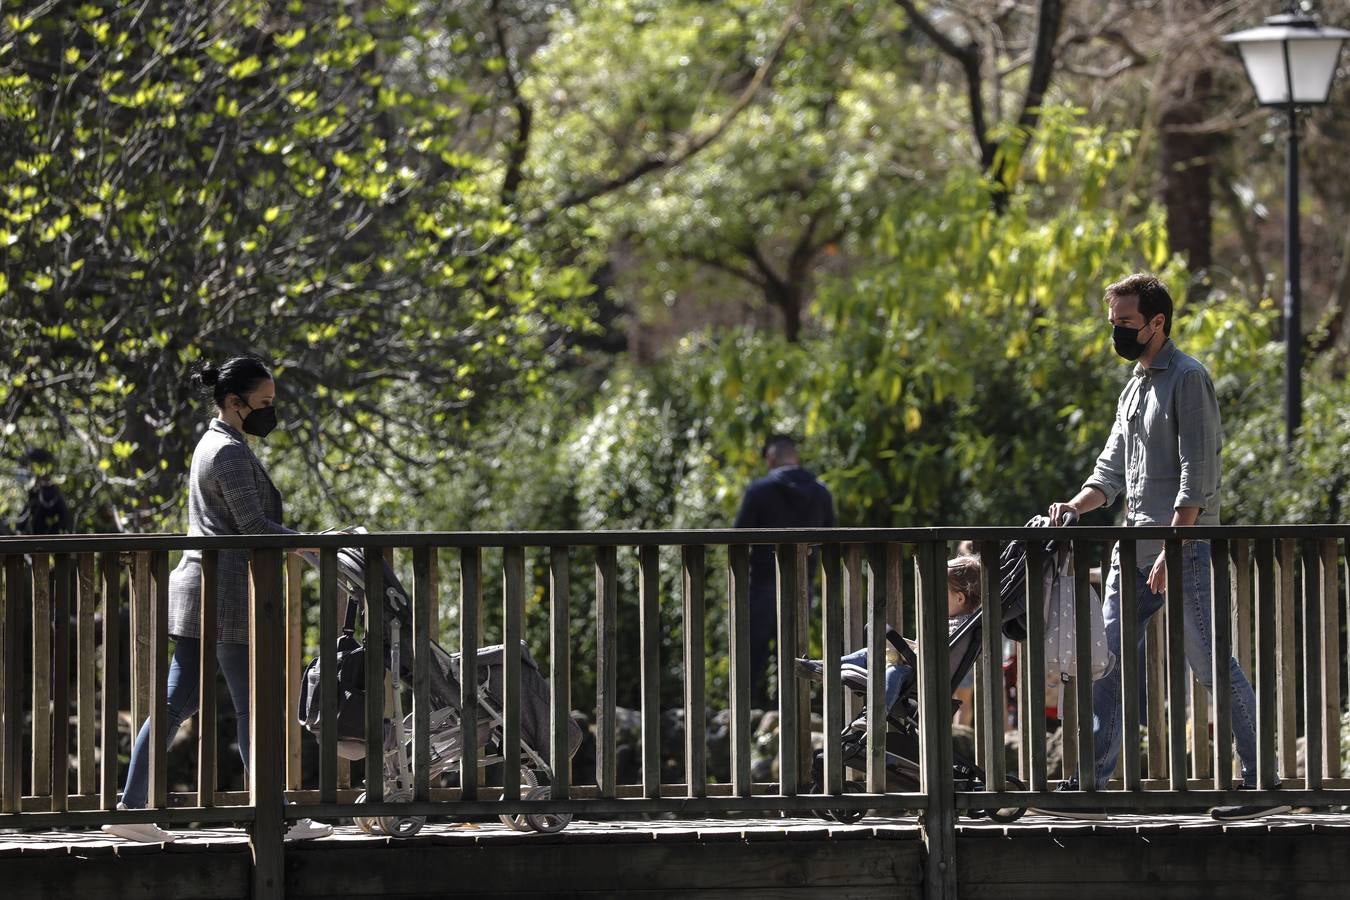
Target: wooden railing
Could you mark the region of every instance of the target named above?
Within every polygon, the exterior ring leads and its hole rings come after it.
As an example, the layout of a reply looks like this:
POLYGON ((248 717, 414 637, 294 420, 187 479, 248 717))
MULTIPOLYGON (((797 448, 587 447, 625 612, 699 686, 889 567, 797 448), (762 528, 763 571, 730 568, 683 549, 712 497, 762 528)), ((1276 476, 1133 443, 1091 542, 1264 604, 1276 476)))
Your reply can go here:
MULTIPOLYGON (((955 896, 955 823, 959 811, 1035 806, 1055 786, 1046 746, 1044 661, 1039 539, 1072 540, 1080 598, 1117 539, 1126 573, 1135 559, 1135 539, 1166 538, 1169 589, 1164 611, 1148 623, 1145 671, 1132 651, 1121 654, 1124 742, 1117 777, 1106 791, 1094 791, 1091 690, 1069 690, 1062 739, 1064 777, 1078 775, 1085 791, 1055 795, 1055 805, 1150 810, 1270 801, 1321 806, 1350 803, 1350 781, 1340 767, 1340 733, 1343 702, 1346 525, 1188 528, 975 528, 629 532, 328 534, 287 537, 82 536, 0 538, 0 650, 0 828, 88 827, 110 822, 243 823, 252 831, 257 896, 280 896, 285 824, 297 818, 535 815, 609 817, 655 813, 699 817, 748 812, 808 815, 810 810, 920 812, 926 821, 929 895, 955 896), (359 779, 338 755, 334 728, 322 728, 316 772, 307 770, 295 711, 307 631, 322 659, 322 722, 333 723, 336 709, 334 650, 340 622, 338 557, 342 546, 365 549, 364 583, 371 596, 383 596, 384 560, 410 570, 413 675, 409 685, 412 777, 407 799, 386 797, 383 755, 368 753, 359 779), (528 634, 547 634, 544 674, 550 681, 548 797, 521 789, 523 774, 513 763, 484 778, 485 734, 460 742, 458 770, 476 776, 432 779, 431 642, 469 659, 490 639, 514 648, 528 634), (1028 638, 1017 651, 1017 758, 1007 772, 1003 640, 997 627, 984 627, 976 683, 976 760, 985 772, 984 790, 955 789, 944 566, 954 542, 966 538, 991 562, 1009 540, 1027 540, 1028 638), (251 682, 252 758, 247 793, 217 790, 214 582, 219 551, 251 550, 251 682), (168 586, 171 557, 186 548, 203 551, 202 669, 197 781, 188 791, 170 790, 167 763, 168 586), (777 678, 777 780, 752 780, 749 639, 750 549, 757 542, 777 545, 777 671, 792 674, 796 656, 824 656, 824 688, 790 676, 777 678), (886 623, 919 641, 919 785, 888 791, 883 679, 886 623), (1213 693, 1208 695, 1186 668, 1181 610, 1182 538, 1212 541, 1213 693), (679 591, 683 657, 680 673, 686 726, 682 781, 662 782, 662 565, 679 591), (1259 791, 1235 793, 1227 657, 1233 652, 1256 688, 1259 791), (636 664, 641 720, 640 780, 619 783, 616 739, 619 668, 636 664), (710 660, 727 662, 731 738, 726 783, 713 782, 705 740, 710 660), (125 768, 117 746, 147 718, 151 724, 149 809, 115 810, 125 768), (574 784, 569 763, 569 709, 595 709, 594 784, 574 784), (839 656, 867 643, 871 680, 860 707, 841 690, 839 656), (865 762, 845 766, 840 733, 858 711, 866 711, 865 762), (812 710, 818 706, 822 720, 820 783, 812 784, 812 710), (571 675, 578 666, 595 671, 596 697, 575 696, 571 675), (637 644, 619 644, 623 606, 638 610, 637 644), (728 619, 726 645, 711 646, 706 623, 714 611, 728 619), (501 610, 485 617, 486 585, 501 576, 501 610), (594 568, 593 603, 573 603, 584 589, 572 575, 594 568), (318 548, 317 577, 304 575, 299 548, 318 548), (118 689, 124 664, 131 678, 127 697, 118 689), (578 658, 578 647, 594 643, 594 658, 578 658), (547 613, 546 630, 526 620, 547 613), (636 595, 619 590, 625 575, 636 595)), ((521 656, 505 652, 499 750, 520 745, 521 656)), ((385 619, 373 615, 364 629, 367 685, 384 682, 385 619)), ((1077 608, 1077 684, 1091 684, 1088 606, 1077 608)), ((458 682, 460 709, 476 709, 483 695, 472 665, 458 682)), ((985 565, 983 619, 998 622, 997 567, 985 565)), ((385 696, 368 690, 365 734, 382 734, 385 696)), ((1137 641, 1134 591, 1122 592, 1122 645, 1137 641)))

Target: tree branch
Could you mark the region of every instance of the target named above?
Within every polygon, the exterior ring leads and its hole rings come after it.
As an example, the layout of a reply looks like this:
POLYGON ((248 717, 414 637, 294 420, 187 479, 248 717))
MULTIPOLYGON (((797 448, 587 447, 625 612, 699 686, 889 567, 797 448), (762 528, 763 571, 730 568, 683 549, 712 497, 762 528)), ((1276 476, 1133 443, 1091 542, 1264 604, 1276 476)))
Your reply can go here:
POLYGON ((682 164, 717 140, 754 100, 766 83, 793 30, 800 21, 800 10, 796 10, 786 19, 770 52, 736 100, 714 125, 700 133, 688 136, 673 153, 650 154, 626 172, 587 188, 567 194, 554 204, 529 217, 524 224, 532 226, 563 210, 588 203, 600 197, 621 189, 656 171, 672 169, 682 164))
POLYGON ((989 140, 982 93, 983 78, 982 71, 982 57, 978 43, 973 40, 964 45, 958 44, 920 11, 912 0, 896 0, 897 4, 904 10, 911 23, 937 46, 939 50, 953 59, 961 66, 966 83, 972 130, 980 156, 982 166, 987 170, 992 167, 997 147, 989 140))
POLYGON ((490 11, 496 44, 504 62, 504 78, 516 115, 516 130, 514 138, 509 144, 506 166, 501 189, 501 202, 508 207, 514 203, 523 177, 533 118, 533 110, 522 94, 513 59, 514 53, 507 39, 506 32, 499 13, 499 0, 491 0, 490 11))

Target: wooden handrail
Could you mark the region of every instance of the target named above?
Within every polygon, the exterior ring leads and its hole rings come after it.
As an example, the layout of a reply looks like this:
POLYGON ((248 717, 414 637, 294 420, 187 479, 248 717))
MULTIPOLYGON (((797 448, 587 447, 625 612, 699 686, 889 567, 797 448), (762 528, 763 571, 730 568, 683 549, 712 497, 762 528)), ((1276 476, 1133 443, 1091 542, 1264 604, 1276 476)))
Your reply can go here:
MULTIPOLYGON (((1276 797, 1325 806, 1350 802, 1338 755, 1343 702, 1339 640, 1349 525, 1280 526, 834 529, 342 534, 208 538, 169 535, 1 537, 0 827, 79 827, 106 822, 247 822, 253 834, 258 896, 276 896, 281 884, 284 822, 304 815, 381 817, 564 814, 783 812, 922 809, 934 880, 950 879, 958 811, 1041 802, 1060 776, 1077 776, 1085 791, 1055 796, 1057 806, 1157 809, 1276 797), (1140 630, 1133 589, 1121 595, 1123 753, 1116 781, 1095 792, 1090 607, 1075 608, 1075 690, 1062 744, 1076 762, 1060 774, 1047 769, 1041 544, 1070 539, 1076 562, 1069 576, 1080 598, 1091 595, 1089 572, 1118 540, 1123 571, 1137 570, 1139 539, 1162 538, 1168 563, 1166 611, 1140 630), (1027 639, 1018 650, 1020 761, 1006 766, 998 566, 986 566, 976 722, 985 789, 953 781, 945 565, 953 540, 969 538, 991 563, 1009 540, 1026 540, 1027 639), (221 550, 251 550, 251 764, 248 795, 217 791, 214 758, 215 589, 221 550), (198 736, 199 765, 191 792, 167 782, 168 583, 171 553, 203 550, 202 706, 209 720, 198 736), (344 781, 338 753, 335 639, 345 612, 341 548, 364 550, 359 572, 373 607, 386 601, 385 559, 411 561, 410 593, 397 636, 380 616, 368 616, 358 634, 366 643, 364 805, 344 781), (751 546, 771 546, 777 563, 777 774, 773 783, 753 782, 750 669, 751 546), (463 739, 447 752, 433 734, 432 654, 441 621, 458 631, 446 649, 476 660, 479 648, 500 639, 507 651, 490 681, 498 706, 464 717, 463 739), (890 623, 918 638, 919 757, 903 781, 886 742, 885 629, 890 623), (1185 644, 1182 558, 1192 537, 1211 540, 1213 651, 1202 677, 1214 685, 1209 697, 1194 679, 1185 644), (407 669, 412 777, 397 796, 388 793, 384 753, 386 650, 397 637, 407 669), (130 707, 151 722, 150 810, 117 812, 119 710, 130 707), (318 767, 300 765, 293 705, 300 685, 299 627, 316 620, 322 686, 318 767), (1230 740, 1235 726, 1229 658, 1235 653, 1256 692, 1256 773, 1261 791, 1237 795, 1230 740), (584 667, 596 673, 595 783, 577 783, 566 763, 571 741, 570 705, 592 702, 576 695, 572 673, 584 667), (702 725, 708 711, 707 675, 727 673, 729 783, 715 783, 702 725), (620 777, 617 737, 620 677, 641 700, 637 779, 620 777), (663 696, 686 712, 680 784, 668 784, 670 761, 662 758, 663 696), (839 657, 866 642, 870 681, 864 697, 842 695, 839 657), (317 572, 283 578, 284 550, 319 547, 317 572), (118 689, 123 608, 132 611, 130 696, 118 689), (794 660, 824 650, 823 687, 797 678, 794 660), (537 674, 513 648, 539 633, 548 659, 537 674), (595 579, 589 618, 578 621, 579 573, 593 564, 595 579), (530 799, 523 764, 553 782, 550 799, 530 799), (813 700, 821 700, 824 733, 819 764, 811 752, 813 700), (865 710, 866 728, 844 753, 843 725, 865 710), (482 611, 483 584, 501 577, 501 606, 482 611), (709 645, 708 615, 726 616, 724 646, 709 645), (1157 666, 1141 669, 1134 651, 1142 635, 1157 666), (1141 758, 1139 736, 1148 715, 1148 765, 1141 758), (483 784, 484 765, 502 764, 497 782, 483 784), (1303 775, 1291 750, 1304 738, 1303 775), (675 642, 683 666, 661 656, 675 642), (537 759, 516 757, 533 740, 537 759), (37 670, 21 665, 28 646, 37 670), (632 645, 619 638, 635 621, 632 645), (666 637, 677 618, 679 642, 666 637)), ((454 676, 453 702, 476 711, 483 690, 477 665, 466 665, 454 676)))

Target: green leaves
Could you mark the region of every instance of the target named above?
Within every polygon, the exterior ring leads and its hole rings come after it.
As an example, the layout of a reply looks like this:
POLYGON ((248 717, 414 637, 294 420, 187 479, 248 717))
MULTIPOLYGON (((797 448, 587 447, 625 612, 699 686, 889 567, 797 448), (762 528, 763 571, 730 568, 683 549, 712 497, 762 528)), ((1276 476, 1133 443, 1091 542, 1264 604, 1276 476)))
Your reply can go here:
POLYGON ((427 462, 462 441, 489 401, 536 389, 567 332, 588 327, 588 278, 540 257, 497 201, 475 142, 455 146, 443 126, 472 106, 442 75, 445 57, 391 21, 404 13, 376 6, 357 19, 325 6, 309 6, 279 32, 266 4, 244 0, 217 9, 189 5, 171 18, 145 14, 138 8, 88 3, 72 15, 17 23, 45 43, 78 50, 78 75, 52 73, 48 54, 31 43, 8 46, 0 79, 0 108, 7 126, 0 158, 0 344, 28 348, 25 359, 0 358, 0 429, 67 448, 71 472, 92 506, 107 500, 131 517, 130 527, 176 527, 189 453, 207 409, 188 392, 187 367, 196 361, 252 351, 275 363, 282 398, 297 415, 266 447, 279 466, 317 474, 335 487, 293 507, 314 526, 339 497, 371 497, 372 485, 403 495, 435 477, 427 462))

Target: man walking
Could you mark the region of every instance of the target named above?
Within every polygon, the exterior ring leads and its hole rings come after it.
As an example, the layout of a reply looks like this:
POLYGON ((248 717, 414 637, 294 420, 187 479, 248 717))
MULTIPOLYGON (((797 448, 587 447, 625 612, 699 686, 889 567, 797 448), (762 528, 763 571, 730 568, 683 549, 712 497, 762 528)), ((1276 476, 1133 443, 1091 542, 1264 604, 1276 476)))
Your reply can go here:
MULTIPOLYGON (((1203 365, 1177 348, 1170 338, 1174 304, 1164 285, 1153 275, 1136 274, 1105 288, 1116 354, 1137 364, 1120 395, 1111 433, 1090 477, 1072 500, 1050 504, 1049 518, 1057 523, 1068 510, 1080 514, 1108 505, 1124 493, 1126 525, 1217 525, 1219 520, 1221 426, 1213 382, 1203 365)), ((1119 544, 1113 550, 1103 611, 1109 648, 1120 659, 1121 590, 1136 591, 1140 644, 1144 640, 1145 624, 1163 605, 1167 582, 1166 561, 1161 540, 1136 541, 1137 571, 1121 573, 1119 544)), ((1208 541, 1188 540, 1182 544, 1185 656, 1196 677, 1212 693, 1211 553, 1208 541)), ((1121 750, 1122 688, 1118 669, 1093 684, 1096 788, 1104 787, 1113 773, 1121 750)), ((1256 787, 1256 705, 1252 686, 1234 658, 1229 658, 1233 732, 1246 789, 1256 787)), ((1213 817, 1223 820, 1247 819, 1287 811, 1288 807, 1237 806, 1212 809, 1213 817)), ((1041 809, 1048 814, 1076 818, 1106 818, 1102 811, 1041 809)), ((1077 784, 1069 781, 1060 789, 1077 790, 1077 784)))
MULTIPOLYGON (((832 496, 827 488, 817 480, 814 474, 801 466, 795 441, 786 434, 775 434, 765 443, 762 454, 769 471, 767 475, 753 482, 746 490, 734 523, 735 528, 774 528, 835 527, 836 520, 832 496)), ((763 687, 763 678, 770 651, 770 643, 776 632, 776 570, 774 548, 768 545, 755 545, 751 552, 750 579, 750 665, 752 702, 762 707, 769 703, 763 687)))

